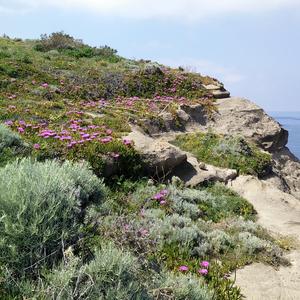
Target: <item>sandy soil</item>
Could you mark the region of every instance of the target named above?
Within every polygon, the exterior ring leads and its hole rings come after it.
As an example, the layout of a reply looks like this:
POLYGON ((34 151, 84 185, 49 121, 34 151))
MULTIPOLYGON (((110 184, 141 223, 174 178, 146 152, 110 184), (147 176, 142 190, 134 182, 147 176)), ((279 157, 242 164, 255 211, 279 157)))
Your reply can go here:
MULTIPOLYGON (((271 184, 250 176, 240 176, 227 185, 253 204, 258 213, 258 223, 272 232, 287 236, 293 236, 296 240, 300 241, 300 201, 292 196, 281 191, 271 184)), ((280 267, 278 271, 269 266, 259 263, 255 263, 237 271, 236 285, 240 286, 243 293, 247 299, 256 300, 262 300, 266 299, 275 300, 300 300, 300 251, 297 246, 297 250, 294 250, 287 254, 287 258, 291 261, 291 267, 280 267)))

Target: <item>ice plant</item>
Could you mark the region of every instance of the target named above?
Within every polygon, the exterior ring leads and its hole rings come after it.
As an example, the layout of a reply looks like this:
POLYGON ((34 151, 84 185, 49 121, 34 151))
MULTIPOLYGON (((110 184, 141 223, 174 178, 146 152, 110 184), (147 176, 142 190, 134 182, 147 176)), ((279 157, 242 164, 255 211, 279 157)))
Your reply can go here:
POLYGON ((132 143, 132 141, 128 139, 123 139, 123 143, 126 145, 131 145, 132 143))
POLYGON ((40 148, 40 144, 36 143, 36 145, 35 143, 33 147, 35 148, 33 149, 39 150, 40 148))
POLYGON ((181 266, 177 269, 182 272, 187 272, 189 270, 188 266, 184 265, 181 266))
POLYGON ((209 262, 207 261, 202 261, 200 264, 200 266, 204 268, 208 268, 209 266, 209 262))
POLYGON ((208 270, 206 269, 200 269, 199 268, 198 273, 204 276, 208 274, 208 270))

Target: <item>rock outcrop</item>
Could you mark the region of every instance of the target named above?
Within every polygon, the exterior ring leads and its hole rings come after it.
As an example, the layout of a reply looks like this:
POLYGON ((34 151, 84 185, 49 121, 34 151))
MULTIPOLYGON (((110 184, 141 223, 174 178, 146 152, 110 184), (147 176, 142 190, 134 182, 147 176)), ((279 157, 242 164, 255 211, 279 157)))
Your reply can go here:
POLYGON ((176 167, 186 161, 187 157, 186 154, 177 148, 166 142, 158 139, 154 139, 146 135, 133 127, 133 131, 128 135, 128 139, 132 140, 136 149, 141 155, 145 165, 146 171, 153 174, 160 175, 166 175, 176 167))
MULTIPOLYGON (((138 151, 140 151, 147 162, 146 165, 149 172, 164 172, 165 174, 176 168, 175 175, 180 175, 186 181, 188 185, 195 185, 207 181, 220 181, 225 182, 235 176, 234 173, 218 168, 211 166, 207 166, 207 170, 202 170, 198 168, 190 155, 188 160, 186 153, 168 143, 173 139, 177 133, 192 132, 200 131, 205 132, 211 130, 216 133, 224 135, 234 135, 241 136, 255 143, 262 149, 269 152, 273 158, 273 173, 266 180, 272 183, 285 192, 289 192, 300 200, 300 162, 289 150, 286 146, 288 141, 288 132, 276 121, 265 113, 264 110, 252 102, 243 98, 233 97, 215 100, 216 110, 209 118, 202 105, 183 105, 177 110, 176 115, 168 113, 162 113, 160 121, 144 123, 147 134, 142 131, 134 130, 129 137, 134 140, 138 151)), ((208 87, 212 90, 217 87, 208 87)))
POLYGON ((280 150, 287 144, 288 138, 288 132, 281 127, 279 123, 265 113, 264 110, 249 100, 235 97, 236 98, 221 99, 216 101, 217 112, 213 114, 212 119, 207 125, 213 127, 213 130, 221 134, 225 134, 240 135, 247 139, 251 140, 266 150, 271 152, 280 150))

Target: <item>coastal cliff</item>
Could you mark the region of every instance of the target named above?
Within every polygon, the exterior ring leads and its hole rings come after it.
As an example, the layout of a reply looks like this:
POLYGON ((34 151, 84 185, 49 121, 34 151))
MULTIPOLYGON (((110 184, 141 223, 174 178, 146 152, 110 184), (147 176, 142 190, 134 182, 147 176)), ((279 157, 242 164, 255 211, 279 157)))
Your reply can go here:
POLYGON ((88 46, 64 33, 55 33, 38 40, 0 38, 0 252, 6 255, 0 255, 0 290, 6 299, 16 299, 21 296, 30 299, 143 299, 239 300, 244 295, 251 299, 300 299, 299 253, 300 187, 300 162, 287 148, 288 132, 261 108, 247 99, 232 96, 217 79, 186 71, 182 68, 175 69, 145 60, 129 60, 119 56, 115 50, 107 46, 97 48, 88 46))

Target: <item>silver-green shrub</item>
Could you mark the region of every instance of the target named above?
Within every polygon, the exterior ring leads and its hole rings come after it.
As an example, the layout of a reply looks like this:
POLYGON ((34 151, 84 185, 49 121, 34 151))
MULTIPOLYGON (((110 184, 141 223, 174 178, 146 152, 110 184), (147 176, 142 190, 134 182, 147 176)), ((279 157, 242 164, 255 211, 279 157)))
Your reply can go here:
POLYGON ((212 292, 208 290, 203 281, 196 277, 197 276, 179 274, 167 273, 163 281, 162 282, 161 287, 155 292, 159 295, 156 299, 160 299, 187 300, 185 299, 194 300, 209 300, 213 299, 212 292))
POLYGON ((143 299, 150 299, 144 286, 145 278, 141 277, 141 268, 139 262, 131 253, 117 249, 112 243, 102 245, 101 249, 96 250, 93 260, 85 264, 80 266, 76 257, 71 254, 67 259, 65 264, 45 276, 46 277, 36 290, 34 294, 43 299, 86 299, 96 300, 100 299, 107 300, 121 300, 130 299, 134 300, 143 299))
POLYGON ((20 136, 16 133, 6 126, 2 124, 0 124, 0 154, 2 150, 7 147, 11 147, 15 146, 16 147, 23 146, 23 142, 20 136))
POLYGON ((7 267, 17 274, 21 274, 27 271, 32 272, 41 264, 47 263, 51 264, 61 256, 62 249, 77 240, 87 205, 92 202, 101 202, 105 194, 105 188, 103 182, 95 176, 85 163, 77 164, 66 161, 62 165, 57 161, 36 162, 29 159, 24 159, 8 164, 0 170, 0 265, 7 267))

